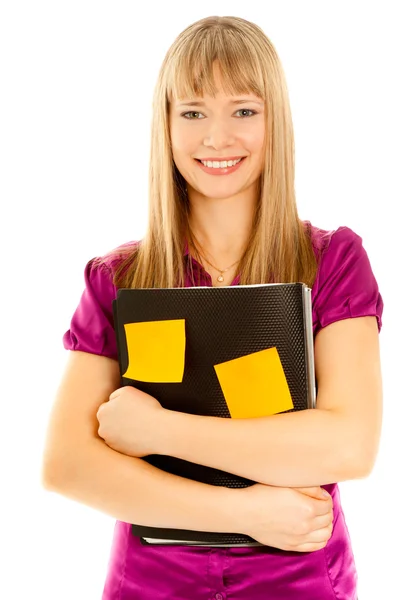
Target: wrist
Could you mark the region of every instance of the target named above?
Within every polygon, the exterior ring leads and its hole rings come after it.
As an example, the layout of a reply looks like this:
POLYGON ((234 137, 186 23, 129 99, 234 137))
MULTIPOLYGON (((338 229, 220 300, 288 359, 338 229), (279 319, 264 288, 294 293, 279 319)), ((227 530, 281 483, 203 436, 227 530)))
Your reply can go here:
MULTIPOLYGON (((217 521, 224 525, 221 531, 246 535, 249 527, 251 509, 251 505, 248 490, 247 488, 231 488, 223 486, 211 486, 212 492, 215 496, 214 505, 219 516, 217 521)), ((158 421, 155 454, 174 456, 174 449, 173 444, 174 436, 179 435, 178 426, 182 425, 179 420, 183 413, 167 409, 163 409, 160 413, 160 418, 158 421)))
POLYGON ((236 513, 236 527, 239 527, 238 533, 255 538, 254 534, 259 528, 261 522, 265 520, 265 517, 268 512, 269 486, 259 484, 255 483, 247 487, 234 490, 236 493, 232 500, 231 510, 233 511, 233 517, 236 513))
POLYGON ((173 456, 170 441, 173 434, 174 436, 173 428, 173 424, 175 411, 163 408, 161 409, 157 423, 155 440, 154 441, 154 454, 173 456))
POLYGON ((221 493, 221 503, 222 513, 221 518, 224 519, 226 525, 225 529, 230 533, 235 533, 243 535, 248 535, 249 525, 249 500, 246 488, 236 488, 220 487, 221 493))
POLYGON ((190 432, 195 426, 195 420, 199 417, 190 414, 168 409, 163 409, 158 427, 158 433, 156 442, 158 449, 157 453, 159 454, 183 458, 180 453, 186 449, 188 441, 190 438, 190 432))

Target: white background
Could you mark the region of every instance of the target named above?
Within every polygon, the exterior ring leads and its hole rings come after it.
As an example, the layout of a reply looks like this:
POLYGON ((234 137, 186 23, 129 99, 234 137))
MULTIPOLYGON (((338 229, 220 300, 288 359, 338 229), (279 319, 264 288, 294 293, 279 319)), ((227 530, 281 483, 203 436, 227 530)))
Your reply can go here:
POLYGON ((61 341, 83 290, 83 268, 89 259, 143 234, 147 215, 147 180, 152 92, 164 54, 180 31, 196 20, 211 15, 236 15, 258 23, 270 38, 280 55, 288 82, 295 129, 296 149, 296 187, 300 216, 327 230, 346 224, 362 236, 385 303, 381 347, 384 382, 384 420, 380 450, 373 473, 367 479, 340 483, 342 502, 352 540, 359 576, 359 600, 398 598, 398 545, 399 533, 397 481, 399 451, 398 362, 398 223, 394 213, 399 202, 399 66, 400 46, 395 15, 399 2, 314 1, 264 1, 256 4, 232 1, 189 3, 80 0, 23 2, 4 0, 0 9, 0 104, 2 292, 2 392, 1 433, 2 571, 0 595, 8 600, 32 598, 66 600, 100 600, 103 588, 114 525, 113 518, 40 488, 42 448, 49 414, 67 355, 61 341))

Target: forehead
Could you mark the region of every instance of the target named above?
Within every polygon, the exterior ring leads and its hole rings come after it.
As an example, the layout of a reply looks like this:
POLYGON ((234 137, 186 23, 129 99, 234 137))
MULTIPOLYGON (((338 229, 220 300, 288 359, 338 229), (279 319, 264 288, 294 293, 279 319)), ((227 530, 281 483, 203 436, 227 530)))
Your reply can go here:
POLYGON ((263 95, 261 87, 248 70, 242 70, 242 72, 231 72, 227 65, 225 70, 219 66, 217 61, 212 66, 189 69, 182 64, 180 69, 176 69, 167 86, 167 95, 170 103, 174 106, 183 104, 201 106, 215 104, 223 104, 232 105, 239 104, 243 101, 257 101, 263 104, 263 95))

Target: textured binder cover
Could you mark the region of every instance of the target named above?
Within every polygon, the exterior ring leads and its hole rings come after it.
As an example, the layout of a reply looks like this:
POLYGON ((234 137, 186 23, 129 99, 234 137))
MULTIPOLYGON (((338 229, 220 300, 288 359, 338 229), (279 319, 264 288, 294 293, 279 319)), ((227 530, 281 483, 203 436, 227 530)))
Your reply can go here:
MULTIPOLYGON (((192 414, 227 418, 231 417, 214 365, 272 348, 277 349, 294 408, 278 412, 290 412, 315 407, 315 397, 311 303, 311 290, 303 283, 265 284, 241 286, 176 288, 164 289, 119 289, 113 302, 114 324, 116 333, 122 385, 131 385, 155 397, 164 408, 192 414), (129 362, 126 324, 173 320, 183 319, 186 339, 183 378, 181 382, 169 383, 141 381, 125 377, 129 362)), ((132 524, 132 533, 141 537, 141 543, 222 546, 260 546, 258 542, 246 535, 155 528, 132 524)), ((210 484, 235 488, 247 487, 255 482, 236 475, 168 456, 150 455, 141 459, 163 470, 180 476, 210 484)), ((243 398, 243 402, 251 402, 250 398, 243 398)))

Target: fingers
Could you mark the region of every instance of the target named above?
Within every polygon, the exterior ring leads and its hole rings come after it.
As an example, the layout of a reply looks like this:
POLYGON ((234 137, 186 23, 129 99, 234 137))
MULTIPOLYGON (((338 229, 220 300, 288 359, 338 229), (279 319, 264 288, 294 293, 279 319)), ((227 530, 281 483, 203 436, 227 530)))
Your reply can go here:
POLYGON ((326 545, 326 540, 325 542, 316 544, 312 543, 308 543, 295 547, 287 548, 287 550, 299 552, 314 552, 318 550, 323 549, 326 545))
POLYGON ((307 543, 315 543, 313 544, 325 543, 329 540, 332 534, 333 526, 332 522, 327 526, 322 528, 314 531, 307 535, 307 543))
POLYGON ((288 549, 295 551, 302 552, 312 552, 325 547, 328 541, 331 537, 333 529, 333 523, 331 519, 328 523, 320 521, 322 525, 321 527, 310 532, 305 535, 299 536, 299 542, 292 545, 288 549), (308 542, 302 542, 305 538, 308 542))
POLYGON ((314 533, 328 528, 332 529, 333 527, 333 516, 330 512, 328 515, 319 516, 314 518, 312 522, 312 526, 314 531, 311 533, 314 533))
POLYGON ((333 502, 331 497, 326 500, 323 501, 319 500, 315 500, 313 503, 313 515, 316 516, 328 515, 332 514, 333 506, 333 502))
POLYGON ((329 501, 329 496, 326 496, 324 493, 325 490, 319 486, 313 486, 311 487, 307 487, 293 488, 305 495, 318 499, 326 500, 328 499, 329 501))

